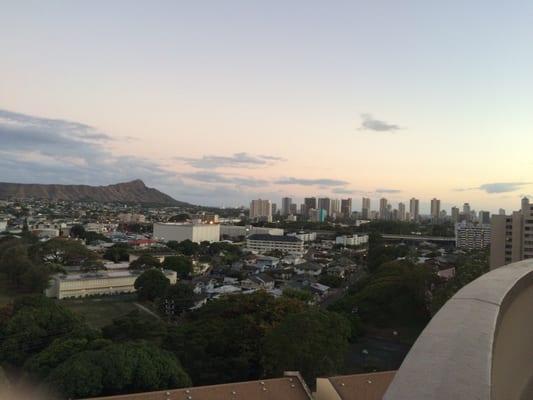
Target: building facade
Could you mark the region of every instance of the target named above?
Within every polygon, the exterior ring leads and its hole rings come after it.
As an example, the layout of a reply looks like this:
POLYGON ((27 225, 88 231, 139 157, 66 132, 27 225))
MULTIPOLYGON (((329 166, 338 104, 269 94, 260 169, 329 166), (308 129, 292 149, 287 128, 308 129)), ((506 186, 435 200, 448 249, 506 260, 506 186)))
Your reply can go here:
POLYGON ((362 200, 361 217, 366 220, 370 219, 371 203, 371 202, 370 198, 363 197, 362 200))
POLYGON ((300 256, 304 254, 304 242, 296 237, 292 236, 280 236, 264 234, 255 234, 247 237, 246 242, 246 248, 251 251, 261 254, 276 250, 281 252, 300 256))
POLYGON ((204 241, 212 242, 216 242, 220 240, 220 224, 204 224, 182 223, 153 223, 153 235, 154 239, 166 242, 171 241, 175 241, 180 242, 186 240, 190 240, 196 243, 200 243, 204 241))
POLYGON ((250 210, 249 215, 250 219, 256 220, 260 220, 271 221, 272 219, 272 205, 270 200, 256 199, 258 200, 252 200, 250 204, 250 210))
POLYGON ((341 213, 342 213, 344 217, 350 217, 352 212, 352 199, 350 198, 346 198, 348 199, 342 199, 341 202, 341 213))
POLYGON ((419 200, 415 198, 411 198, 410 201, 410 207, 409 212, 410 216, 410 220, 414 221, 418 221, 419 219, 419 200))
POLYGON ((491 242, 491 225, 489 224, 471 223, 463 220, 462 222, 455 224, 456 247, 461 249, 472 250, 477 250, 487 248, 491 242))
POLYGON ((533 258, 533 207, 528 198, 522 198, 521 210, 513 212, 511 216, 501 215, 493 215, 491 222, 492 231, 491 236, 491 244, 490 263, 491 269, 496 268, 511 263, 526 259, 533 258))

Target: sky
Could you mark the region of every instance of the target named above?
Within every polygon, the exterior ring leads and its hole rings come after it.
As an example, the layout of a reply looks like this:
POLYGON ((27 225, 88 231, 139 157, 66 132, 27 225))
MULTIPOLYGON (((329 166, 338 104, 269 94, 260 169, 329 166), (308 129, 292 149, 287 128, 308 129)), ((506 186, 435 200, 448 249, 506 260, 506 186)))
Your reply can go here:
POLYGON ((180 200, 205 205, 228 206, 247 205, 252 198, 268 198, 279 205, 282 195, 301 200, 304 196, 354 197, 354 208, 359 209, 362 195, 377 199, 386 197, 395 205, 412 197, 420 198, 422 212, 427 212, 431 197, 440 198, 443 209, 469 202, 477 210, 519 209, 520 197, 533 193, 533 50, 533 3, 526 1, 328 1, 88 1, 3 1, 0 16, 0 181, 31 183, 111 184, 138 178, 180 200))

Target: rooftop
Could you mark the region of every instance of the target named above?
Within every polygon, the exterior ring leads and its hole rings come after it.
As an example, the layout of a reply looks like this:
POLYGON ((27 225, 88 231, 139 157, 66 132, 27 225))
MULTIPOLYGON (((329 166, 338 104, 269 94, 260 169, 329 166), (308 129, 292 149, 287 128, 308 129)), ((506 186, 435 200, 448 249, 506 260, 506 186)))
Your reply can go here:
POLYGON ((247 237, 248 240, 269 241, 284 242, 300 243, 302 241, 301 240, 294 236, 282 236, 278 235, 262 234, 253 234, 247 237))

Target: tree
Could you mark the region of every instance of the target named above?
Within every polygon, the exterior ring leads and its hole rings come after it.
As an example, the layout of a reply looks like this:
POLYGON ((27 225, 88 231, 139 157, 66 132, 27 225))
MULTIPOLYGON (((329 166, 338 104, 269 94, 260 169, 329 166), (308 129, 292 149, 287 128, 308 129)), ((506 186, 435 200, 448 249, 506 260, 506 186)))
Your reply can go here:
POLYGON ((142 254, 135 260, 130 263, 129 267, 130 269, 139 270, 145 270, 153 268, 156 268, 160 266, 160 263, 158 259, 153 256, 149 254, 142 254))
POLYGON ((84 239, 86 235, 86 231, 82 224, 75 224, 77 225, 73 225, 70 230, 70 236, 74 238, 83 239, 84 239))
POLYGON ((153 268, 145 271, 135 280, 134 286, 137 291, 138 296, 140 300, 147 300, 152 301, 161 296, 165 293, 170 284, 169 279, 158 269, 153 268))
POLYGON ((166 335, 166 325, 160 320, 153 318, 143 318, 138 310, 136 310, 126 315, 116 319, 114 319, 112 323, 102 328, 102 333, 105 338, 118 342, 140 340, 157 341, 166 335))
POLYGON ((185 256, 167 256, 162 264, 163 268, 175 271, 180 279, 185 279, 189 278, 193 271, 193 266, 192 262, 190 258, 185 256))
POLYGON ((140 343, 127 343, 123 344, 115 344, 96 351, 85 351, 72 356, 52 371, 46 380, 49 385, 57 390, 65 397, 71 398, 92 397, 133 392, 142 392, 183 387, 191 385, 190 379, 181 366, 178 360, 169 353, 152 345, 140 343))
POLYGON ((28 253, 34 262, 46 264, 54 264, 66 266, 78 266, 88 259, 96 259, 97 257, 95 253, 87 249, 87 247, 80 242, 75 240, 60 238, 54 238, 45 242, 37 244, 29 248, 28 253))
POLYGON ((192 288, 189 284, 179 282, 174 285, 169 286, 166 291, 161 297, 158 302, 158 308, 162 313, 171 317, 180 315, 194 305, 195 295, 192 288))
POLYGON ((311 292, 298 289, 290 288, 286 288, 284 289, 283 290, 283 296, 299 300, 305 303, 307 303, 313 299, 313 296, 311 292))
POLYGON ((276 298, 264 292, 258 292, 248 295, 233 295, 211 301, 199 309, 185 315, 184 319, 179 326, 169 325, 165 347, 173 352, 181 361, 196 385, 201 385, 257 379, 263 375, 261 360, 264 336, 288 314, 301 311, 307 307, 300 301, 284 297, 276 298))
POLYGON ((300 313, 288 315, 281 323, 266 335, 264 342, 264 351, 262 362, 266 374, 272 376, 279 376, 286 370, 299 370, 308 383, 312 383, 317 376, 335 374, 342 365, 350 334, 350 327, 348 321, 336 313, 316 310, 309 310, 300 313))
POLYGON ((187 239, 178 243, 178 248, 176 249, 184 255, 188 256, 192 256, 198 254, 200 248, 199 244, 191 241, 192 240, 187 239))
POLYGON ((17 299, 14 304, 12 316, 2 328, 0 332, 0 360, 19 366, 23 364, 28 358, 44 349, 57 338, 65 337, 87 329, 82 323, 80 319, 69 310, 54 301, 43 296, 30 296, 17 299))
POLYGON ((122 261, 129 261, 129 255, 130 247, 125 243, 116 243, 105 251, 103 258, 115 262, 113 263, 118 263, 122 261))
POLYGON ((331 275, 321 275, 319 278, 319 283, 327 286, 333 288, 337 288, 341 287, 344 280, 340 277, 331 275))

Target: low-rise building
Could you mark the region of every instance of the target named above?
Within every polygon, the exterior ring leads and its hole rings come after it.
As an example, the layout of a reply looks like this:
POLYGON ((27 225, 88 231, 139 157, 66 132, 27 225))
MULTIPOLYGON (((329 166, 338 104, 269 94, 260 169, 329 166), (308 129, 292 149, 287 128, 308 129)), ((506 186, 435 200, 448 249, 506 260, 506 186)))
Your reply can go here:
POLYGON ((318 276, 322 273, 323 267, 322 265, 318 263, 308 262, 303 262, 305 263, 298 264, 294 266, 295 273, 298 275, 302 275, 304 274, 314 276, 318 276))
POLYGON ((183 242, 181 241, 189 240, 196 243, 200 243, 204 241, 212 242, 216 242, 220 240, 220 224, 203 224, 181 223, 153 223, 153 238, 159 240, 166 242, 171 241, 183 242))
POLYGON ((279 228, 257 227, 250 225, 241 226, 239 225, 229 225, 222 224, 220 227, 220 233, 221 239, 232 238, 230 239, 235 239, 243 237, 245 238, 250 235, 257 234, 266 234, 279 236, 283 236, 284 230, 279 228))
POLYGON ((317 236, 316 232, 300 232, 296 233, 290 233, 286 235, 288 236, 292 236, 296 237, 304 242, 309 242, 316 241, 317 237, 317 236))
MULTIPOLYGON (((80 274, 60 274, 54 275, 51 279, 49 288, 45 292, 46 296, 59 299, 75 297, 82 297, 94 295, 104 295, 134 292, 136 291, 134 284, 141 272, 128 270, 118 270, 116 271, 102 271, 80 274)), ((163 270, 164 275, 169 279, 171 284, 177 283, 177 274, 175 271, 163 270)))
POLYGON ((261 254, 276 250, 284 253, 298 255, 304 255, 304 242, 295 237, 291 236, 283 236, 264 234, 252 234, 246 240, 246 248, 251 251, 261 254))
POLYGON ((344 236, 340 236, 336 237, 335 243, 340 245, 347 246, 358 246, 363 245, 368 243, 368 239, 369 239, 368 235, 342 235, 344 236))

